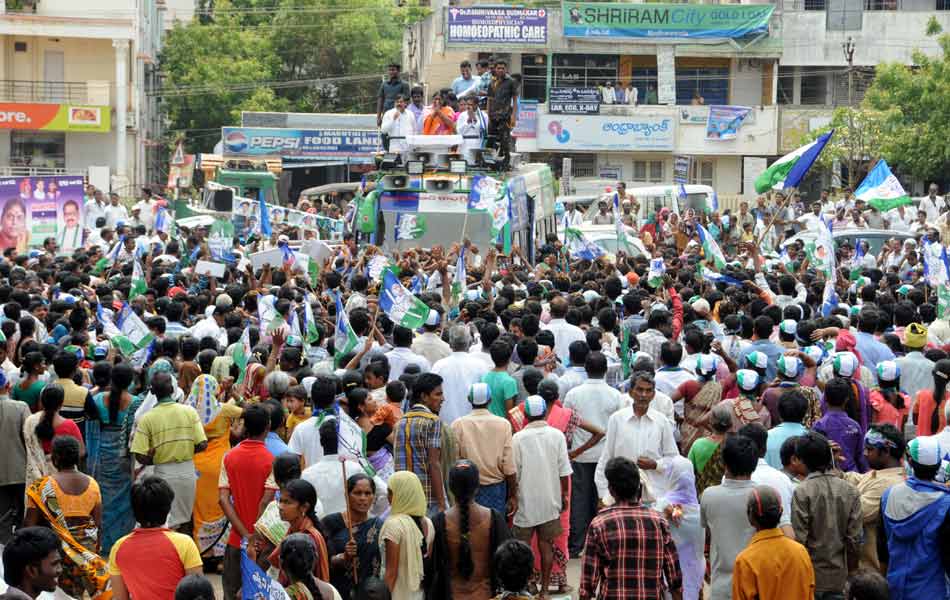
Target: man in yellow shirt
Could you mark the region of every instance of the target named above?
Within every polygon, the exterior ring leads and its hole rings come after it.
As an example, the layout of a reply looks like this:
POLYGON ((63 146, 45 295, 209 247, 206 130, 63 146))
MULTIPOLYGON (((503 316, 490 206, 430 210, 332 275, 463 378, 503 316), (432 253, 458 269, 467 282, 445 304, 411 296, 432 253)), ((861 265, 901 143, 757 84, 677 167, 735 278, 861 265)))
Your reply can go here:
POLYGON ((157 405, 142 416, 131 444, 131 450, 138 462, 144 465, 153 465, 155 475, 164 479, 174 489, 174 500, 165 526, 173 529, 188 524, 191 519, 195 499, 196 479, 194 461, 194 454, 204 450, 208 444, 202 423, 195 409, 190 406, 176 403, 173 397, 175 383, 168 373, 156 373, 152 380, 152 391, 158 399, 157 405))
POLYGON ((782 503, 778 492, 770 486, 756 486, 749 493, 747 503, 747 515, 750 523, 756 531, 748 545, 736 558, 732 580, 733 591, 732 600, 798 600, 814 597, 815 578, 810 556, 804 546, 788 538, 778 526, 782 511, 782 503))

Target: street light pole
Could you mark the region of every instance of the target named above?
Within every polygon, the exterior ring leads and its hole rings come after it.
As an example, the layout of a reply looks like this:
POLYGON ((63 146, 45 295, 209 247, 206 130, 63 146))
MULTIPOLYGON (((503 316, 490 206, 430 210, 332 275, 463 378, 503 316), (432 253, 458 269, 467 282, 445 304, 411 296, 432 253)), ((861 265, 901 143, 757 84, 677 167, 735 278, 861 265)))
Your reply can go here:
POLYGON ((846 42, 842 42, 842 47, 848 66, 848 109, 849 144, 848 180, 850 189, 854 191, 854 161, 855 163, 854 141, 855 131, 854 133, 853 104, 853 57, 855 49, 853 38, 849 36, 846 42))

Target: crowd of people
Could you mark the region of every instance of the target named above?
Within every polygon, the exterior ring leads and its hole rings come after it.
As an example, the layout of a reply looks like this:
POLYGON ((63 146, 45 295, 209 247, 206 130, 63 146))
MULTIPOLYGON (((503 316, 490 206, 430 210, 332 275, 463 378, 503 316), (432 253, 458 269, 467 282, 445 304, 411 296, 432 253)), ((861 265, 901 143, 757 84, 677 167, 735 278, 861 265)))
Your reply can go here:
MULTIPOLYGON (((195 270, 196 260, 213 257, 206 228, 154 231, 159 202, 137 205, 137 223, 101 228, 75 253, 5 250, 0 266, 0 519, 6 598, 33 598, 58 586, 73 598, 212 600, 216 593, 201 573, 221 572, 224 599, 235 600, 267 576, 293 600, 344 598, 533 598, 573 592, 580 598, 832 599, 947 598, 950 567, 949 404, 950 323, 941 301, 950 266, 929 260, 948 207, 937 195, 921 200, 920 211, 937 211, 911 245, 855 257, 845 244, 836 249, 837 303, 828 304, 826 277, 810 263, 810 248, 792 247, 779 258, 765 257, 761 238, 734 238, 718 214, 652 214, 640 237, 652 256, 577 257, 558 234, 538 246, 539 264, 528 264, 520 248, 434 247, 387 254, 347 233, 337 253, 313 271, 291 261, 256 268, 229 263, 220 279, 195 270), (381 283, 391 272, 427 309, 417 327, 407 327, 381 283), (718 279, 707 271, 720 253, 729 261, 718 279), (581 558, 581 579, 569 581, 570 559, 581 558), (105 234, 122 236, 106 254, 98 242, 105 234), (381 257, 388 259, 382 274, 370 268, 381 257), (723 244, 715 252, 701 231, 723 244)), ((789 227, 827 226, 825 199, 812 214, 779 197, 767 206, 791 207, 789 215, 751 213, 784 236, 789 227)), ((628 219, 638 199, 619 189, 613 219, 628 219)))

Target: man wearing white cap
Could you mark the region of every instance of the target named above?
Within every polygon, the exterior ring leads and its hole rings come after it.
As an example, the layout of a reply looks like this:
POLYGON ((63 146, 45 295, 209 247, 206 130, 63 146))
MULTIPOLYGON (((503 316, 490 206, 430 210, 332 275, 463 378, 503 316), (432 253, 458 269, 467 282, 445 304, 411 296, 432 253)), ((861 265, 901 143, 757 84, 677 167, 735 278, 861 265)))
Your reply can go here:
POLYGON ((476 383, 471 386, 468 397, 472 407, 471 413, 456 420, 451 426, 455 439, 459 459, 470 459, 478 468, 480 482, 479 489, 475 497, 476 502, 486 507, 494 509, 503 515, 508 515, 507 505, 514 505, 517 494, 517 484, 512 456, 512 434, 511 427, 507 420, 491 413, 487 408, 491 398, 489 387, 486 383, 476 383))
POLYGON ((946 577, 950 569, 950 489, 934 481, 940 470, 944 451, 933 437, 918 437, 908 444, 907 459, 913 475, 904 482, 885 491, 881 502, 883 527, 883 535, 878 538, 878 552, 881 562, 888 565, 887 577, 892 598, 897 600, 935 598, 946 598, 946 577))
POLYGON ((565 437, 560 431, 548 425, 545 420, 546 404, 542 396, 532 395, 524 401, 524 412, 528 425, 512 437, 512 454, 518 483, 517 508, 513 520, 513 537, 528 544, 536 534, 541 562, 541 589, 547 592, 553 561, 553 541, 563 532, 559 516, 568 506, 569 478, 572 472, 565 437))

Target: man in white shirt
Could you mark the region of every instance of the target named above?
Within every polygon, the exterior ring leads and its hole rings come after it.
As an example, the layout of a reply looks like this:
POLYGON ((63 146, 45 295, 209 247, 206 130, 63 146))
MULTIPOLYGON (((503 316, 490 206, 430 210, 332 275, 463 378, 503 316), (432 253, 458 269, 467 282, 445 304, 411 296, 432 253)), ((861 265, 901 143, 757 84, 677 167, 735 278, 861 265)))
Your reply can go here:
POLYGON ((129 221, 129 216, 126 207, 120 203, 118 194, 112 193, 110 196, 110 203, 104 210, 107 221, 107 226, 115 228, 119 222, 125 222, 129 221))
POLYGON ((143 188, 143 198, 134 207, 139 211, 138 216, 140 220, 141 224, 145 225, 147 233, 151 231, 154 225, 154 213, 155 203, 152 198, 152 191, 148 188, 143 188))
POLYGON ((399 94, 396 98, 395 106, 384 114, 380 128, 381 132, 388 137, 388 151, 394 153, 409 153, 410 147, 405 137, 419 133, 416 119, 407 109, 407 99, 399 94))
MULTIPOLYGON (((303 470, 301 478, 312 484, 319 492, 319 496, 325 515, 337 513, 345 513, 347 507, 346 494, 342 475, 345 469, 346 479, 358 474, 365 474, 364 470, 357 460, 339 455, 337 425, 335 419, 328 419, 323 422, 318 429, 323 455, 320 459, 303 470)), ((388 507, 388 490, 385 482, 378 476, 373 477, 376 489, 374 505, 370 512, 371 516, 377 516, 385 512, 388 507)))
POLYGON ((69 200, 63 205, 62 212, 63 226, 58 228, 56 239, 58 248, 60 253, 70 254, 83 246, 83 228, 80 222, 80 214, 79 207, 76 201, 69 200))
POLYGON ((443 388, 444 401, 440 411, 440 417, 445 425, 450 425, 458 418, 471 413, 471 405, 468 400, 468 392, 473 384, 479 382, 488 371, 484 363, 469 353, 471 342, 471 334, 465 325, 455 325, 449 331, 449 345, 452 351, 451 355, 436 362, 430 371, 443 377, 443 388))
POLYGON ((227 336, 226 331, 223 326, 227 309, 215 306, 213 310, 212 315, 200 321, 192 327, 190 331, 192 336, 199 341, 206 337, 210 337, 216 340, 219 346, 223 348, 227 346, 227 336))
POLYGON ((411 350, 416 354, 423 356, 429 363, 433 365, 440 360, 451 355, 452 351, 448 344, 441 339, 439 326, 441 319, 440 313, 433 309, 429 314, 426 322, 423 326, 423 334, 415 338, 411 346, 411 350))
POLYGON ((919 210, 926 212, 926 221, 934 222, 939 217, 941 209, 944 207, 944 198, 938 196, 938 185, 932 182, 929 187, 929 194, 921 200, 919 204, 919 210))
POLYGON ((333 375, 316 375, 310 389, 310 395, 314 410, 314 415, 296 426, 288 443, 290 451, 302 457, 304 467, 316 464, 323 456, 323 449, 319 437, 319 428, 325 420, 338 420, 338 454, 359 460, 363 465, 362 449, 365 437, 359 425, 340 408, 335 399, 339 381, 333 375))
POLYGON ((106 216, 106 206, 103 200, 103 196, 101 191, 95 189, 91 199, 86 201, 84 208, 83 224, 85 228, 91 230, 95 229, 96 220, 100 217, 106 216))
POLYGON ((395 381, 401 376, 407 365, 412 364, 418 366, 422 374, 430 371, 431 367, 429 361, 422 356, 413 352, 410 348, 412 341, 413 334, 411 330, 396 324, 393 330, 393 343, 395 347, 385 354, 390 366, 388 381, 395 381))
MULTIPOLYGON (((623 407, 623 399, 621 393, 607 384, 605 380, 608 368, 606 356, 599 352, 590 352, 586 357, 585 364, 586 380, 562 397, 563 406, 576 412, 581 420, 605 431, 612 415, 623 407)), ((606 441, 602 440, 572 461, 571 530, 569 549, 572 556, 580 554, 584 547, 586 531, 597 510, 597 490, 594 477, 598 462, 603 452, 606 441)), ((578 448, 591 438, 591 434, 577 427, 572 438, 572 448, 578 448)))
POLYGON ((565 366, 564 373, 558 378, 559 392, 560 397, 563 401, 569 392, 582 384, 588 380, 586 368, 586 361, 590 351, 589 347, 585 341, 574 341, 569 346, 569 364, 565 366))
POLYGON ((567 322, 565 318, 569 307, 567 300, 562 297, 555 297, 550 304, 551 321, 543 328, 551 331, 555 339, 555 345, 554 350, 561 364, 565 364, 569 356, 569 345, 575 341, 586 341, 586 336, 580 328, 567 322))
POLYGON ((566 230, 569 228, 576 228, 581 226, 583 222, 583 213, 575 208, 574 203, 568 202, 564 204, 565 211, 561 219, 562 231, 562 236, 566 243, 566 230))
POLYGON ((679 455, 674 436, 673 426, 666 417, 649 407, 656 389, 652 374, 645 371, 638 371, 633 374, 631 392, 633 405, 618 411, 611 416, 607 425, 604 446, 596 468, 595 479, 599 499, 604 500, 608 497, 607 482, 604 472, 608 461, 614 457, 621 456, 636 462, 642 473, 650 498, 663 489, 664 477, 657 469, 657 463, 661 458, 679 455))
POLYGON ((885 217, 889 229, 896 231, 910 231, 910 226, 913 218, 903 205, 887 212, 885 217))
POLYGON ((660 347, 660 367, 657 371, 655 378, 657 390, 669 396, 684 382, 695 379, 695 375, 680 366, 683 354, 683 347, 678 342, 666 341, 660 347))
POLYGON ((783 511, 779 523, 779 528, 783 530, 788 537, 794 539, 794 532, 791 526, 791 501, 794 490, 794 485, 789 477, 784 472, 769 465, 765 458, 768 444, 768 432, 759 422, 752 422, 740 428, 737 433, 750 439, 755 443, 758 454, 758 459, 756 467, 751 476, 751 481, 758 485, 767 485, 773 488, 778 492, 781 499, 783 511))
POLYGON ((541 561, 541 590, 548 590, 553 559, 553 542, 562 532, 560 515, 566 507, 568 499, 569 477, 572 472, 565 439, 562 433, 545 422, 546 403, 540 396, 534 395, 525 400, 524 411, 528 424, 512 437, 512 454, 518 485, 518 509, 514 516, 512 533, 514 538, 529 544, 536 533, 541 561))

